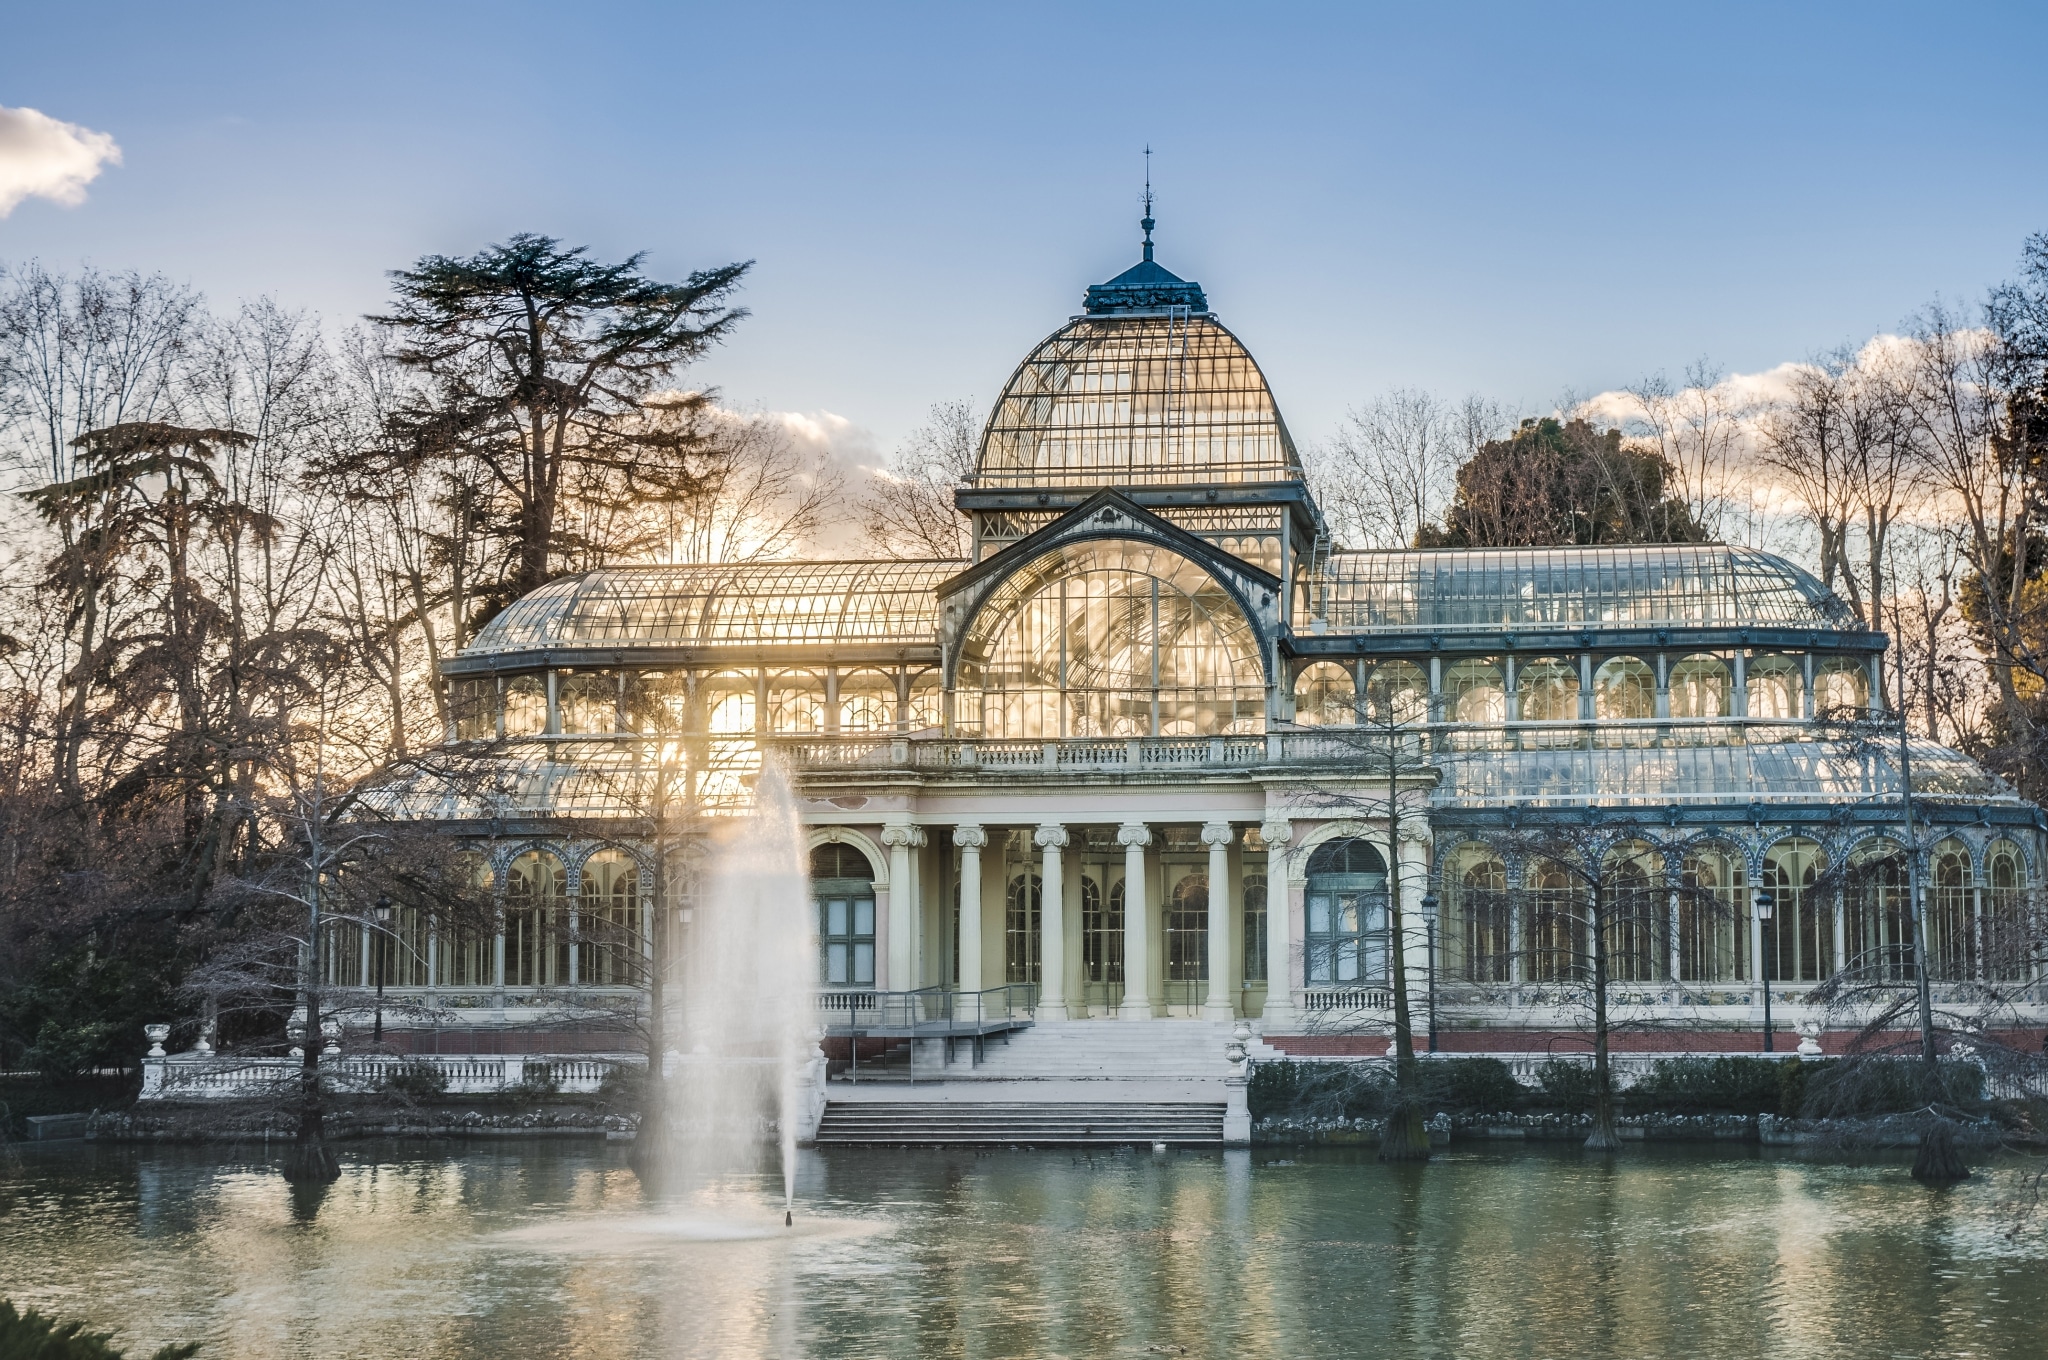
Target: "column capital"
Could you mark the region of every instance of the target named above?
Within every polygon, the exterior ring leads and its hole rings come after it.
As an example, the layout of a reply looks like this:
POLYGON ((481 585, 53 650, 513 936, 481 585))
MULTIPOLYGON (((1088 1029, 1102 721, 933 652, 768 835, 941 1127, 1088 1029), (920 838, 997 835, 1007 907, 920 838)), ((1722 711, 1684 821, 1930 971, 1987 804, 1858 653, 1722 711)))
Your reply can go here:
POLYGON ((953 827, 952 836, 954 845, 960 848, 980 850, 987 845, 987 833, 983 826, 975 824, 964 824, 953 827))
POLYGON ((1263 822, 1260 828, 1260 836, 1270 847, 1277 848, 1284 846, 1293 838, 1292 821, 1276 819, 1263 822))
POLYGON ((924 844, 926 839, 922 828, 905 824, 886 825, 881 834, 882 843, 892 848, 901 847, 914 847, 924 844))
POLYGON ((1134 822, 1121 824, 1117 834, 1117 842, 1127 848, 1140 848, 1150 845, 1152 837, 1149 826, 1143 823, 1134 822))
POLYGON ((1204 844, 1213 847, 1229 846, 1234 837, 1234 829, 1228 821, 1207 822, 1201 827, 1200 837, 1204 844))
POLYGON ((1065 826, 1048 822, 1037 827, 1034 833, 1034 843, 1042 849, 1065 849, 1070 844, 1070 833, 1065 826))

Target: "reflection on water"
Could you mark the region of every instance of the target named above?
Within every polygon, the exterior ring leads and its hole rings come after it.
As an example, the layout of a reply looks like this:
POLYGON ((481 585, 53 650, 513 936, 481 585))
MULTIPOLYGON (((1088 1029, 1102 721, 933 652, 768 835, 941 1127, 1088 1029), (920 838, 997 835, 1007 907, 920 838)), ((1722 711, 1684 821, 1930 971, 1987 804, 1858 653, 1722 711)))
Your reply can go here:
POLYGON ((2009 1232, 2016 1162, 1946 1192, 1917 1187, 1898 1165, 1856 1167, 1648 1150, 1606 1164, 1569 1152, 1460 1150, 1425 1167, 1384 1167, 1348 1152, 1221 1154, 829 1151, 802 1156, 795 1228, 781 1226, 779 1178, 767 1172, 670 1205, 645 1202, 616 1148, 541 1143, 482 1149, 353 1147, 343 1179, 313 1198, 295 1198, 269 1166, 203 1151, 80 1146, 33 1151, 0 1190, 0 1294, 119 1329, 136 1349, 201 1338, 207 1360, 271 1357, 972 1356, 1707 1356, 2048 1356, 2048 1231, 2009 1232))

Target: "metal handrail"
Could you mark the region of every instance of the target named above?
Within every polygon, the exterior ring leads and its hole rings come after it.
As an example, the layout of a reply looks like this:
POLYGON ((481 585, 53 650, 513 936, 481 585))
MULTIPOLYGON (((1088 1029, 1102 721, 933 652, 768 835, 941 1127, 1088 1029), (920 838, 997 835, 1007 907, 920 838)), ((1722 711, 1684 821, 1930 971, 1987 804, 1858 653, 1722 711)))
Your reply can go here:
POLYGON ((1035 1013, 1037 987, 1027 984, 1007 984, 993 988, 967 992, 940 985, 902 991, 854 989, 816 993, 816 1008, 828 1016, 844 1011, 848 1029, 915 1031, 926 1028, 944 1031, 1031 1018, 1035 1013))

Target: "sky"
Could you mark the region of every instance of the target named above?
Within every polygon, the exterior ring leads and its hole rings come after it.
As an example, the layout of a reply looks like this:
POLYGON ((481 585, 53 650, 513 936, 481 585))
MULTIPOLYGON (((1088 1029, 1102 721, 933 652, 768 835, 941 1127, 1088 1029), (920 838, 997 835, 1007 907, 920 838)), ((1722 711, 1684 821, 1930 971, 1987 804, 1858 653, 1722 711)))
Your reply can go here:
POLYGON ((386 272, 430 253, 464 254, 523 230, 551 234, 612 259, 640 250, 657 278, 742 258, 756 261, 741 300, 753 316, 687 379, 743 407, 798 414, 841 442, 886 452, 943 399, 990 401, 1026 350, 1079 309, 1082 291, 1136 261, 1144 146, 1151 145, 1160 262, 1195 281, 1259 359, 1299 442, 1325 439, 1350 408, 1398 386, 1487 395, 1528 413, 1705 359, 1752 373, 1893 327, 1934 296, 1969 302, 2012 271, 2025 235, 2048 230, 2048 4, 1039 5, 23 4, 0 12, 0 262, 162 271, 223 305, 265 294, 346 325, 386 299, 386 272))

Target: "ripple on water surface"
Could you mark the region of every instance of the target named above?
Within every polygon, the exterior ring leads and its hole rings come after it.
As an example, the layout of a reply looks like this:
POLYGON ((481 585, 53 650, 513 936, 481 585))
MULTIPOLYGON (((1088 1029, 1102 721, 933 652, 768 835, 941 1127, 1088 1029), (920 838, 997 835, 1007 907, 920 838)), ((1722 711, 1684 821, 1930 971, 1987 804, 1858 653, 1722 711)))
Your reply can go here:
POLYGON ((205 1150, 87 1147, 26 1151, 19 1171, 0 1180, 0 1282, 14 1299, 116 1328, 135 1350, 196 1338, 206 1359, 471 1357, 1100 1356, 1816 1357, 2048 1355, 2048 1233, 2014 1215, 2024 1163, 2006 1162, 1947 1192, 1915 1186, 1900 1164, 1852 1166, 1650 1148, 1605 1163, 1565 1151, 1458 1149, 1425 1167, 1384 1167, 1348 1151, 1197 1154, 836 1150, 802 1156, 793 1226, 783 1226, 778 1177, 739 1178, 672 1201, 648 1203, 615 1148, 548 1143, 506 1147, 350 1147, 338 1184, 295 1195, 266 1163, 205 1150))

